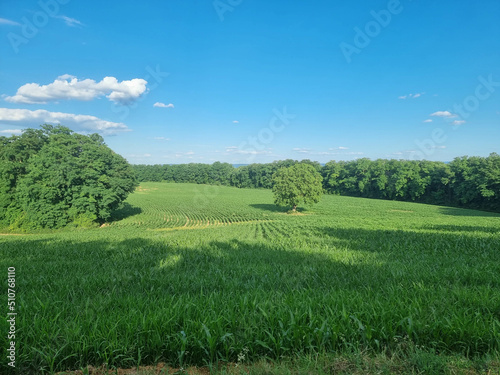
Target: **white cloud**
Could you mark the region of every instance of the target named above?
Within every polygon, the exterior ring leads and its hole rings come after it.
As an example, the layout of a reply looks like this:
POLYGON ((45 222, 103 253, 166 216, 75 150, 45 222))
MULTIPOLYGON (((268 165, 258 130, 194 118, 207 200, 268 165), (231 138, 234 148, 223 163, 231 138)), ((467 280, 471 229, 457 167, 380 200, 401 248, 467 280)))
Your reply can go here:
POLYGON ((174 105, 171 103, 167 104, 159 102, 156 102, 153 106, 153 107, 164 108, 174 108, 174 105))
POLYGON ((267 150, 237 150, 236 152, 237 154, 248 155, 268 155, 272 154, 272 152, 267 150))
POLYGON ((234 124, 238 124, 240 122, 236 120, 233 121, 234 124))
MULTIPOLYGON (((177 158, 182 158, 193 159, 196 154, 194 151, 191 150, 187 152, 177 152, 173 153, 173 155, 177 158)), ((162 157, 166 158, 170 158, 172 156, 172 153, 168 154, 170 155, 165 155, 162 157)), ((198 155, 197 157, 199 158, 200 156, 198 155)))
POLYGON ((330 151, 312 151, 308 149, 304 148, 293 148, 292 151, 300 153, 308 154, 313 155, 363 155, 365 153, 361 152, 344 152, 350 148, 346 147, 341 147, 343 146, 335 148, 331 148, 327 149, 330 151))
POLYGON ((411 93, 407 95, 400 96, 398 97, 399 99, 416 98, 420 97, 425 94, 423 91, 422 93, 418 93, 414 94, 411 93))
POLYGON ((190 151, 183 153, 181 152, 175 153, 175 157, 178 158, 184 157, 188 159, 193 159, 194 157, 192 156, 196 154, 192 151, 190 151))
POLYGON ((453 120, 453 125, 461 125, 467 122, 464 120, 455 120, 454 122, 453 120))
POLYGON ((124 104, 130 104, 136 100, 147 91, 147 80, 137 78, 130 80, 125 80, 120 82, 114 77, 105 77, 99 82, 89 79, 79 80, 74 76, 67 74, 58 77, 54 82, 47 85, 40 85, 36 83, 29 83, 22 86, 18 89, 16 95, 5 97, 6 101, 15 103, 42 104, 52 101, 72 99, 76 100, 89 101, 102 96, 106 96, 110 100, 116 103, 124 104))
POLYGON ((50 112, 46 110, 37 110, 0 108, 0 124, 13 125, 29 127, 33 127, 45 123, 56 124, 60 124, 68 127, 75 131, 92 132, 97 132, 106 135, 110 135, 125 131, 130 131, 126 125, 122 123, 112 122, 100 119, 94 116, 68 113, 54 112, 50 112))
POLYGON ((438 111, 431 114, 429 115, 432 116, 442 117, 449 118, 453 118, 458 116, 454 114, 453 114, 448 111, 438 111))
POLYGON ((306 148, 293 148, 292 151, 300 153, 310 153, 310 150, 306 148))
POLYGON ((429 145, 429 146, 425 148, 429 149, 446 149, 446 146, 442 145, 429 145))
POLYGON ((0 18, 0 25, 7 25, 18 26, 22 26, 19 23, 8 19, 0 18))
POLYGON ((23 133, 24 132, 20 129, 8 129, 4 130, 0 130, 0 134, 6 134, 19 135, 23 133))
POLYGON ((433 121, 432 119, 427 119, 422 122, 426 123, 429 123, 433 121))
POLYGON ((56 18, 63 19, 66 24, 66 25, 71 27, 84 26, 82 22, 73 18, 68 17, 64 15, 60 15, 62 16, 56 16, 56 18))
POLYGON ((146 153, 144 154, 128 154, 127 157, 130 158, 148 158, 152 156, 152 154, 146 153))
POLYGON ((162 137, 154 137, 152 138, 156 140, 169 141, 170 139, 171 138, 162 137))
POLYGON ((256 150, 252 149, 246 150, 242 150, 235 146, 228 146, 230 147, 226 147, 226 153, 232 154, 251 155, 268 155, 272 154, 272 149, 269 148, 264 150, 256 150))

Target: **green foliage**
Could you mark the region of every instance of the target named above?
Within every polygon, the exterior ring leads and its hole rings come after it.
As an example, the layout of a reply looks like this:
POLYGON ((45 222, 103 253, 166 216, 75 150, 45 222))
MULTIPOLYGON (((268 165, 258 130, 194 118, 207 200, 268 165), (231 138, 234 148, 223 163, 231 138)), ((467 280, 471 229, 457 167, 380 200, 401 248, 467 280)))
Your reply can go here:
MULTIPOLYGON (((331 161, 322 166, 318 163, 303 159, 300 163, 312 165, 322 176, 325 193, 380 199, 386 199, 475 208, 500 211, 500 156, 494 153, 488 157, 467 157, 457 158, 450 163, 426 161, 390 160, 378 159, 373 161, 366 158, 349 161, 331 161)), ((133 166, 140 181, 167 181, 171 182, 209 184, 232 186, 240 188, 272 188, 272 175, 281 168, 297 165, 299 161, 289 159, 266 164, 252 164, 235 168, 228 163, 168 165, 139 165, 133 166)))
POLYGON ((500 156, 493 153, 488 157, 467 157, 457 158, 449 164, 440 162, 395 160, 379 160, 360 159, 348 162, 329 162, 322 169, 324 187, 327 193, 372 198, 400 200, 436 204, 443 204, 500 211, 500 156))
POLYGON ((69 129, 61 126, 44 125, 41 130, 28 129, 21 136, 2 139, 0 153, 1 166, 0 173, 0 205, 1 209, 0 218, 13 229, 60 228, 75 220, 77 225, 89 226, 89 221, 103 222, 109 219, 113 210, 117 209, 136 185, 132 171, 126 160, 116 154, 105 145, 102 137, 97 134, 86 136, 75 133, 69 129))
POLYGON ((450 165, 452 171, 454 176, 452 180, 454 198, 459 201, 462 205, 470 207, 479 208, 487 207, 491 209, 500 210, 500 155, 493 153, 488 158, 472 157, 468 157, 456 158, 450 165))
POLYGON ((294 212, 299 204, 304 203, 307 205, 318 203, 323 193, 322 182, 322 177, 313 165, 306 163, 300 163, 287 168, 282 168, 275 173, 272 180, 273 184, 272 190, 274 194, 274 201, 277 206, 291 206, 294 212))
MULTIPOLYGON (((408 367, 398 372, 404 374, 440 371, 442 354, 466 358, 497 356, 500 350, 500 263, 497 256, 500 245, 500 214, 405 202, 327 195, 304 216, 284 215, 275 207, 271 191, 191 184, 145 183, 126 199, 127 207, 114 213, 124 219, 111 221, 109 226, 86 230, 62 230, 50 235, 0 236, 0 270, 15 266, 18 285, 16 327, 16 368, 19 374, 54 373, 84 368, 88 365, 127 368, 164 362, 174 367, 237 362, 242 353, 246 355, 239 368, 263 358, 274 360, 332 353, 347 356, 359 352, 371 357, 406 355, 408 367)), ((9 373, 7 356, 0 356, 0 373, 9 373)), ((8 320, 0 318, 0 332, 9 332, 8 320)), ((8 347, 7 335, 1 334, 0 347, 8 347)), ((0 293, 0 305, 7 305, 7 293, 0 293)), ((338 373, 331 367, 325 363, 325 373, 338 373)), ((321 373, 313 369, 299 373, 321 373)), ((345 374, 357 373, 346 368, 345 374)))

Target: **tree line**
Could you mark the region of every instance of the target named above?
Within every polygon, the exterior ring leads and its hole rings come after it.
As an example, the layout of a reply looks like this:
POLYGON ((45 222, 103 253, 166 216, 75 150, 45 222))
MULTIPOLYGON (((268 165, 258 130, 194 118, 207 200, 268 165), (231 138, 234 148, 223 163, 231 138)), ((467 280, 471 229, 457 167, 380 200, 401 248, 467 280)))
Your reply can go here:
POLYGON ((245 188, 273 188, 272 177, 279 169, 301 163, 309 164, 317 170, 323 178, 323 188, 325 193, 370 198, 396 200, 463 207, 495 211, 500 211, 500 155, 493 153, 486 157, 458 157, 449 163, 430 161, 389 160, 383 159, 372 160, 365 158, 349 161, 331 161, 323 165, 317 162, 306 160, 299 161, 290 159, 264 164, 253 164, 245 166, 235 167, 230 164, 217 162, 210 165, 198 163, 171 165, 132 165, 139 181, 164 181, 182 183, 215 184, 245 188))
MULTIPOLYGON (((500 156, 494 152, 487 157, 459 157, 449 163, 424 161, 358 159, 353 161, 330 161, 324 165, 310 160, 299 161, 290 159, 264 164, 254 164, 237 167, 227 163, 164 165, 129 165, 125 159, 108 148, 99 134, 84 135, 78 134, 63 126, 42 125, 40 129, 26 129, 21 136, 0 137, 0 225, 16 229, 60 228, 68 225, 79 226, 90 226, 108 221, 112 214, 135 188, 138 181, 165 181, 172 182, 222 185, 243 188, 273 188, 277 181, 282 181, 288 192, 290 186, 297 190, 292 196, 303 196, 301 189, 288 184, 291 177, 278 171, 301 164, 320 175, 319 186, 326 193, 370 198, 398 200, 481 209, 500 212, 500 156)), ((288 197, 281 202, 296 206, 295 200, 288 197)), ((302 176, 301 168, 293 175, 302 176)))

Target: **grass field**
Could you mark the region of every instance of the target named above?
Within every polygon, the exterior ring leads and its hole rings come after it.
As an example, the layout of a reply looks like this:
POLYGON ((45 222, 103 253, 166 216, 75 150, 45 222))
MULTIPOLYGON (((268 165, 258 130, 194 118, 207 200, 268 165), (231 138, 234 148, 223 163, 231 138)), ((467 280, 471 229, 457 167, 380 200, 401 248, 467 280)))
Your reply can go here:
MULTIPOLYGON (((357 352, 369 356, 403 356, 415 373, 445 373, 440 358, 449 356, 478 364, 477 371, 486 370, 499 359, 500 343, 500 214, 400 202, 333 196, 324 196, 319 204, 294 216, 274 206, 271 191, 185 184, 143 183, 115 216, 115 220, 98 228, 0 237, 0 269, 7 281, 7 267, 16 268, 16 361, 18 373, 25 374, 80 369, 88 365, 126 368, 164 362, 176 368, 225 362, 244 365, 264 358, 275 360, 331 353, 350 356, 357 352)), ((5 319, 0 320, 0 346, 7 347, 8 324, 5 319)), ((3 282, 0 304, 3 317, 7 315, 7 282, 3 282)), ((8 374, 6 355, 1 354, 0 371, 8 374)))

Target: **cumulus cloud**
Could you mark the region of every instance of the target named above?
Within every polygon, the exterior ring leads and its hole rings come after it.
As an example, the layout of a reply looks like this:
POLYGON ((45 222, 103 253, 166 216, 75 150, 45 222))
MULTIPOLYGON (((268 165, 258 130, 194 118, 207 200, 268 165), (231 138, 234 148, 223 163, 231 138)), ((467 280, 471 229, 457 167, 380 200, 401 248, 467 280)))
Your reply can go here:
POLYGON ((433 121, 432 119, 427 119, 422 122, 426 123, 429 123, 433 121))
POLYGON ((37 126, 44 123, 55 124, 60 124, 68 127, 75 131, 92 132, 97 132, 106 135, 111 135, 130 130, 125 124, 121 123, 112 122, 100 119, 95 116, 56 112, 50 112, 46 110, 36 110, 0 108, 0 124, 24 126, 29 127, 37 126))
POLYGON ((40 85, 37 83, 29 83, 22 86, 18 89, 16 95, 6 97, 5 101, 16 103, 39 104, 44 104, 52 101, 73 99, 74 100, 89 101, 102 96, 106 96, 111 101, 125 105, 130 104, 136 100, 147 91, 147 80, 137 78, 130 80, 125 80, 120 82, 114 77, 105 77, 99 82, 89 79, 79 80, 77 77, 67 74, 58 77, 54 82, 47 85, 40 85))
POLYGON ((346 150, 350 149, 348 147, 340 146, 336 148, 329 148, 330 151, 337 150, 346 150))
POLYGON ((453 125, 461 125, 467 122, 464 120, 455 120, 454 122, 453 120, 453 125))
POLYGON ((174 108, 174 105, 171 103, 167 104, 159 102, 156 102, 153 106, 153 107, 164 108, 174 108))
POLYGON ((455 114, 453 114, 448 111, 438 111, 431 114, 429 115, 432 116, 442 117, 449 118, 453 118, 458 116, 455 114))
POLYGON ((231 122, 235 123, 233 124, 237 124, 240 122, 236 120, 235 120, 231 122))

